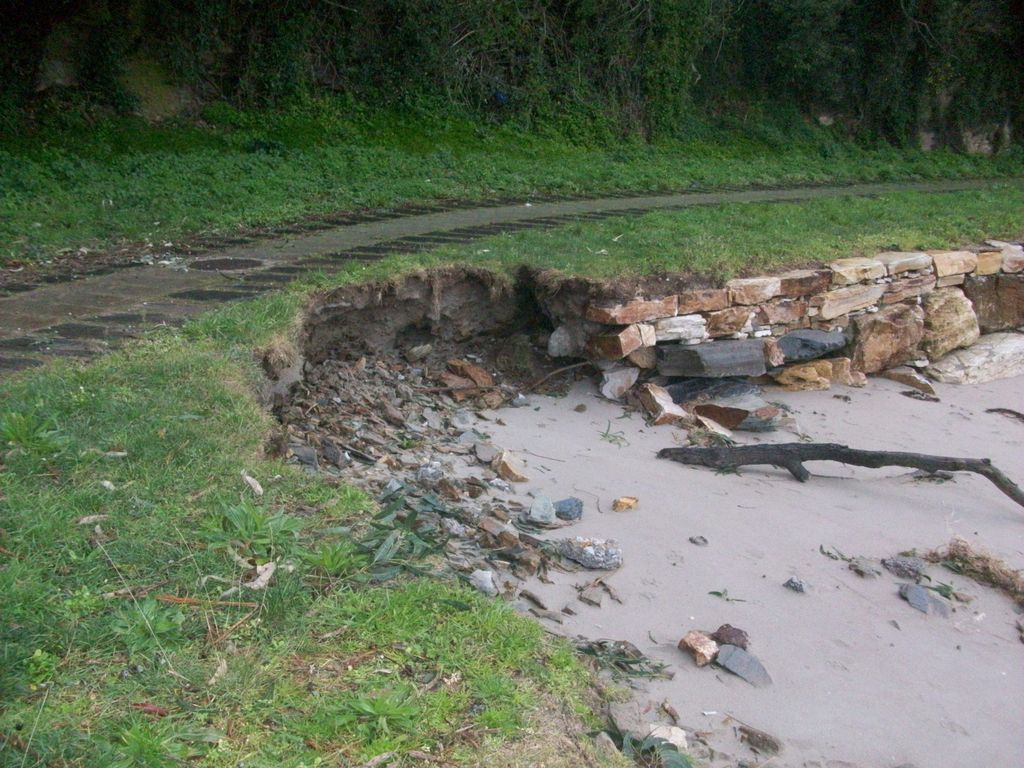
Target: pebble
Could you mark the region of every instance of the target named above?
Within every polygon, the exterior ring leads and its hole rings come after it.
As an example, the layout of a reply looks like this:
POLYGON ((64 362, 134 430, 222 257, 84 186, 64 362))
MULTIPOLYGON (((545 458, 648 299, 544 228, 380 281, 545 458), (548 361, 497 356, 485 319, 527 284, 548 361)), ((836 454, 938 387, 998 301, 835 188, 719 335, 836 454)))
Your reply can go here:
POLYGON ((444 477, 444 473, 440 462, 434 461, 422 466, 417 470, 416 477, 417 482, 424 486, 431 488, 436 487, 444 477))
POLYGON ((516 408, 523 407, 529 407, 531 404, 530 398, 519 392, 510 402, 509 405, 516 408))
POLYGON ((471 584, 479 591, 489 596, 494 596, 498 594, 498 588, 495 582, 493 571, 487 570, 476 570, 471 573, 469 579, 471 584))
POLYGON ((613 570, 622 566, 623 559, 621 550, 616 541, 580 537, 565 539, 559 542, 557 551, 563 556, 589 569, 602 570, 613 570))
POLYGON ((695 545, 700 546, 708 546, 708 540, 702 535, 688 537, 689 542, 695 545))
POLYGON ((902 584, 899 589, 899 595, 917 610, 927 614, 935 614, 945 617, 949 617, 949 607, 946 602, 938 597, 930 590, 916 584, 902 584))
POLYGON ((791 577, 782 585, 785 587, 795 592, 804 593, 807 591, 807 586, 804 581, 796 577, 791 577))
POLYGON ((899 578, 909 579, 916 582, 920 580, 927 566, 926 562, 921 558, 910 556, 895 556, 891 558, 886 558, 881 561, 882 565, 891 573, 899 578))
POLYGON ((583 514, 583 504, 582 500, 576 497, 570 497, 554 502, 554 507, 557 518, 566 521, 574 521, 580 519, 583 514))
POLYGON ((715 641, 721 645, 733 645, 745 650, 749 647, 749 636, 747 632, 728 624, 722 624, 710 637, 715 641))
POLYGON ((848 565, 849 569, 856 573, 861 577, 870 579, 877 578, 881 573, 874 560, 864 557, 856 557, 851 560, 848 565))
POLYGON ((758 659, 740 647, 726 644, 721 646, 717 659, 718 664, 732 673, 742 678, 755 687, 764 687, 772 684, 772 680, 767 671, 758 659))
POLYGON ((556 509, 550 498, 543 496, 537 496, 533 501, 527 514, 527 519, 531 522, 546 525, 554 523, 556 516, 556 509))

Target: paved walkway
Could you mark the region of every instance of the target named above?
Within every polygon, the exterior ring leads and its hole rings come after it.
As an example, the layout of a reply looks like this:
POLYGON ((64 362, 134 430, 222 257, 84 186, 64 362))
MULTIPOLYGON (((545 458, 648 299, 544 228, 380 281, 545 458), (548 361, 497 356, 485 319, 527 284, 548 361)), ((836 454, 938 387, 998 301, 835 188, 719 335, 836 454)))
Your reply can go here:
POLYGON ((949 192, 983 188, 992 182, 979 180, 880 183, 825 187, 612 197, 598 199, 552 200, 469 208, 433 206, 339 216, 316 225, 331 227, 313 232, 304 227, 282 228, 283 237, 222 247, 188 260, 187 268, 128 264, 87 276, 0 295, 0 373, 35 366, 54 356, 91 357, 159 325, 179 325, 191 316, 225 302, 243 300, 281 287, 309 270, 331 272, 354 260, 374 260, 396 253, 411 253, 522 229, 557 227, 571 222, 698 206, 745 202, 781 202, 847 196, 869 196, 900 191, 949 192))

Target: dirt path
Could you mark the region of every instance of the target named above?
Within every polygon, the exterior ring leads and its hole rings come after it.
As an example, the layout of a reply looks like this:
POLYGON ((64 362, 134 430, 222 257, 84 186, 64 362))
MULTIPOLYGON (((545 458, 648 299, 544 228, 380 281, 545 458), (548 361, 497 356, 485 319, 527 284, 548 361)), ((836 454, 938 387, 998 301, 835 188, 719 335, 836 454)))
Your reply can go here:
POLYGON ((883 183, 762 190, 611 197, 592 199, 537 201, 470 208, 407 208, 399 211, 348 215, 334 219, 332 228, 309 232, 301 227, 279 229, 290 233, 278 238, 221 247, 181 263, 148 265, 126 264, 108 266, 88 276, 52 276, 46 285, 10 285, 0 293, 0 373, 31 367, 57 355, 86 358, 102 352, 157 325, 180 324, 189 317, 224 302, 243 300, 279 288, 302 274, 313 270, 330 272, 354 260, 375 260, 394 253, 412 253, 519 229, 557 227, 573 221, 740 202, 781 202, 847 196, 870 196, 899 191, 954 192, 981 188, 992 182, 979 180, 883 183))

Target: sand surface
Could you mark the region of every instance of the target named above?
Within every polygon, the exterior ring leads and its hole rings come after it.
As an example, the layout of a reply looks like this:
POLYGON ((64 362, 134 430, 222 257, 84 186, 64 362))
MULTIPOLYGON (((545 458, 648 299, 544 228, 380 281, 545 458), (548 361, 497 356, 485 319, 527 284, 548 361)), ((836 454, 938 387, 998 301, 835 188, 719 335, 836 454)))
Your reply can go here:
MULTIPOLYGON (((928 551, 959 535, 1024 569, 1024 511, 982 477, 964 474, 942 483, 911 479, 905 469, 862 470, 832 463, 808 464, 815 476, 805 485, 772 468, 747 468, 736 476, 655 459, 658 448, 685 443, 684 433, 670 427, 647 427, 639 413, 623 418, 622 406, 598 398, 590 384, 580 384, 565 398, 533 397, 533 407, 502 410, 503 425, 487 425, 495 443, 518 452, 527 462, 531 483, 517 486, 518 492, 583 498, 586 510, 581 522, 550 534, 615 538, 622 547, 626 564, 608 578, 625 602, 589 607, 578 600, 575 588, 599 573, 552 573, 555 584, 530 584, 554 612, 569 604, 578 614, 549 627, 566 635, 629 640, 647 654, 672 666, 674 680, 643 681, 635 698, 652 722, 666 720, 657 705, 669 701, 687 732, 700 732, 715 751, 712 765, 831 766, 1015 766, 1024 764, 1024 649, 1014 625, 1018 616, 1010 599, 938 566, 930 566, 930 575, 976 597, 946 618, 916 612, 896 594, 900 581, 888 573, 869 581, 818 552, 822 545, 852 556, 883 558, 905 550, 928 551), (749 632, 752 651, 775 679, 772 686, 760 689, 714 666, 699 668, 675 644, 689 629, 713 630, 726 622, 749 632), (741 720, 782 740, 784 751, 770 760, 737 743, 735 726, 741 720), (629 512, 611 512, 614 497, 639 496, 639 507, 629 512), (812 586, 802 595, 781 586, 792 575, 812 586), (708 546, 690 544, 691 536, 706 536, 708 546), (727 590, 733 602, 708 594, 727 590), (603 432, 618 433, 621 440, 602 439, 603 432)), ((1024 482, 1024 424, 984 410, 996 406, 1024 411, 1024 379, 971 386, 938 386, 941 403, 922 402, 899 395, 906 386, 874 378, 866 388, 794 393, 768 389, 766 398, 790 405, 802 430, 814 441, 841 442, 855 447, 989 458, 1019 483, 1024 482)), ((796 440, 792 432, 735 433, 740 442, 796 440)))

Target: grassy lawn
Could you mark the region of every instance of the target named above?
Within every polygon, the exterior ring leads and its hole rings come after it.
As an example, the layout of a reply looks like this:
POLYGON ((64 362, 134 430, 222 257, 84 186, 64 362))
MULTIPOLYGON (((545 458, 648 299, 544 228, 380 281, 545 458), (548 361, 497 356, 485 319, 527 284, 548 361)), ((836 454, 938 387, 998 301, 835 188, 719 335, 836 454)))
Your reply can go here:
MULTIPOLYGON (((352 765, 384 752, 439 751, 458 764, 512 765, 520 748, 553 765, 572 765, 543 751, 558 743, 538 725, 558 712, 573 723, 590 715, 583 699, 588 677, 567 645, 549 640, 538 625, 448 579, 400 577, 383 585, 370 582, 370 556, 352 542, 366 539, 377 504, 360 492, 308 476, 262 455, 262 442, 272 425, 251 394, 255 374, 250 355, 228 342, 227 325, 206 321, 185 336, 169 334, 84 366, 56 365, 0 384, 0 593, 5 596, 0 639, 0 765, 179 766, 192 759, 208 767, 352 765), (279 566, 268 587, 220 597, 256 566, 273 561, 279 566), (242 478, 243 470, 264 487, 260 498, 242 478)), ((272 329, 291 303, 278 298, 250 308, 249 340, 272 329)), ((416 564, 429 570, 437 563, 429 556, 416 564)))
MULTIPOLYGON (((85 365, 57 363, 0 382, 0 660, 0 765, 175 766, 190 758, 210 767, 359 764, 377 754, 446 749, 446 757, 463 765, 576 765, 580 756, 560 753, 566 723, 594 723, 586 702, 588 676, 567 646, 547 638, 538 625, 448 579, 404 575, 384 584, 372 583, 375 500, 264 456, 262 447, 274 424, 255 399, 254 348, 287 335, 310 287, 386 276, 422 266, 462 260, 509 271, 523 263, 594 276, 682 269, 710 280, 886 248, 947 247, 992 236, 1024 235, 1024 186, 1006 183, 981 191, 824 200, 791 204, 743 204, 660 213, 495 237, 466 246, 349 267, 340 274, 311 276, 288 290, 204 315, 179 332, 167 332, 85 365), (221 596, 271 560, 279 565, 268 587, 221 596), (243 470, 265 489, 258 497, 242 476, 243 470)), ((441 563, 429 553, 414 565, 429 571, 441 563)))
POLYGON ((798 122, 690 126, 675 140, 653 144, 613 141, 607 137, 490 125, 434 111, 372 113, 342 102, 327 100, 281 114, 209 111, 206 123, 152 126, 128 118, 40 131, 0 140, 0 263, 51 256, 62 248, 103 247, 119 241, 164 241, 199 232, 229 231, 238 227, 276 224, 312 214, 451 197, 473 199, 546 192, 591 193, 620 190, 677 190, 873 180, 1014 176, 1024 174, 1024 153, 1017 151, 993 158, 855 144, 832 130, 798 122))

